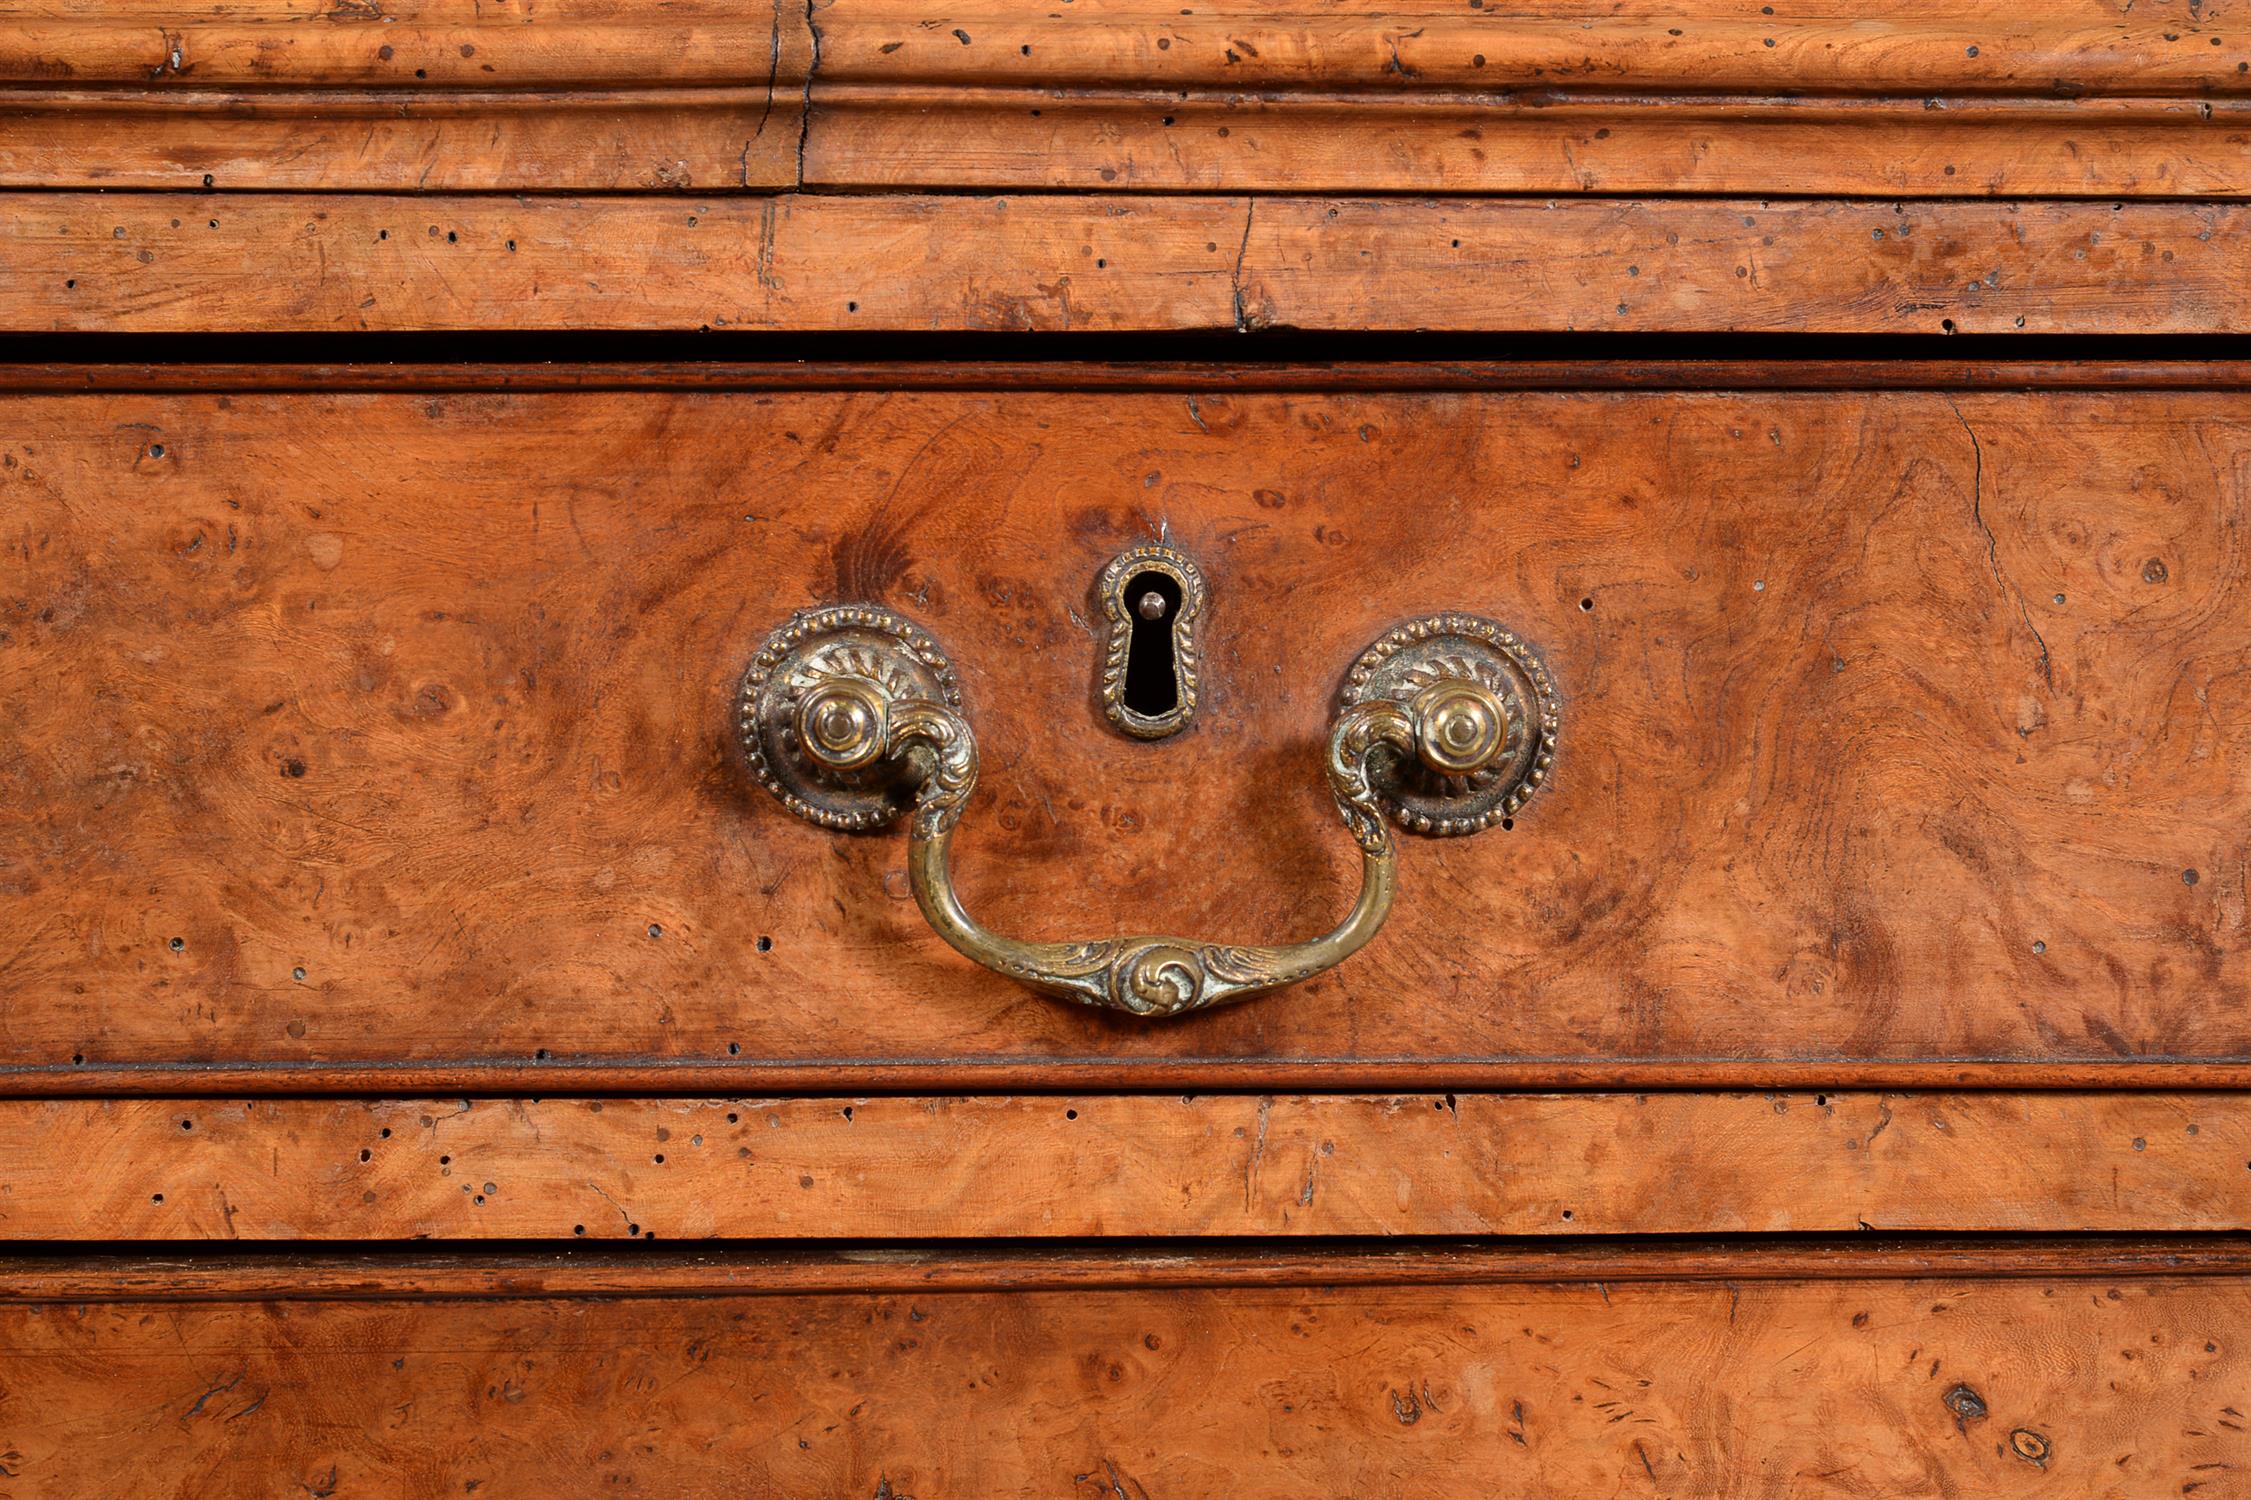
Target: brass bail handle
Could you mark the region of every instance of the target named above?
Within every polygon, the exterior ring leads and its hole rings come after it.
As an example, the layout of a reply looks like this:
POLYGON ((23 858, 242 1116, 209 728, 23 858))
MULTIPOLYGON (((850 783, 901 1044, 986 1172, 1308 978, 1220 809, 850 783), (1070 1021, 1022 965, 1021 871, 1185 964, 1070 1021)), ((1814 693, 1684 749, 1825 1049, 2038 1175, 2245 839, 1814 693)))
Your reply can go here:
POLYGON ((1544 779, 1552 760, 1557 716, 1553 687, 1536 657, 1502 627, 1471 615, 1434 615, 1391 631, 1356 662, 1329 735, 1325 769, 1338 812, 1362 853, 1359 897, 1341 923, 1319 938, 1278 945, 1220 944, 1157 934, 1065 942, 1028 942, 992 932, 967 913, 950 877, 950 840, 978 780, 978 750, 949 664, 929 636, 900 615, 870 606, 843 606, 801 615, 770 638, 744 679, 739 725, 753 770, 794 812, 824 826, 858 831, 910 816, 908 868, 916 901, 932 928, 956 950, 987 968, 1059 998, 1145 1016, 1170 1016, 1249 999, 1329 970, 1368 943, 1390 913, 1398 883, 1392 823, 1425 834, 1472 834, 1509 817, 1544 779))

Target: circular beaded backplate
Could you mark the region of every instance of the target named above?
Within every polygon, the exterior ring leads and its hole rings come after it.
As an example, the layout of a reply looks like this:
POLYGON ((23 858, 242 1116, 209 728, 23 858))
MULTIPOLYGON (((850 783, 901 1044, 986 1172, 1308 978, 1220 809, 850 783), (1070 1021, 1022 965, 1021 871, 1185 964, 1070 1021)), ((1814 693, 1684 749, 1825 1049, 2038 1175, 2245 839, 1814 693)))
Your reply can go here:
POLYGON ((855 771, 834 771, 811 760, 798 740, 798 706, 808 692, 842 677, 874 682, 891 699, 923 698, 959 708, 961 697, 953 666, 932 638, 907 618, 879 606, 847 605, 802 612, 767 637, 746 671, 737 698, 738 732, 747 763, 756 779, 798 816, 825 827, 847 831, 873 830, 892 822, 912 807, 915 780, 884 758, 855 771))
POLYGON ((1342 697, 1346 707, 1382 697, 1405 703, 1446 677, 1474 681, 1501 698, 1509 723, 1499 752, 1484 768, 1466 775, 1444 775, 1407 756, 1376 776, 1374 787, 1384 808, 1398 825, 1417 833, 1444 837, 1475 833, 1512 817, 1545 779, 1553 760, 1560 714, 1552 678, 1528 644, 1494 621, 1472 615, 1444 612, 1401 625, 1370 646, 1352 666, 1342 697))

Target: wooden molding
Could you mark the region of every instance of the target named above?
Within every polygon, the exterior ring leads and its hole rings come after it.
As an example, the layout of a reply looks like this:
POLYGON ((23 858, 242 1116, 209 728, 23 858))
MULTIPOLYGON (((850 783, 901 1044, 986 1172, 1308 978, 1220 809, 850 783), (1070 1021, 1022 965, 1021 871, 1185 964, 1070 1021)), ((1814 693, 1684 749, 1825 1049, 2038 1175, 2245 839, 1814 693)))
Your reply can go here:
POLYGON ((802 5, 711 0, 572 0, 551 9, 485 7, 449 0, 303 5, 291 0, 230 0, 188 13, 168 4, 69 2, 30 17, 0 19, 0 187, 400 191, 474 190, 716 192, 796 185, 813 42, 802 5))
POLYGON ((2251 1092, 2251 1057, 2165 1056, 2133 1059, 1811 1058, 1357 1057, 1305 1055, 1256 1059, 1219 1055, 874 1058, 839 1056, 745 1062, 727 1057, 540 1061, 475 1057, 418 1062, 354 1060, 18 1064, 0 1067, 0 1100, 253 1096, 717 1094, 743 1090, 824 1096, 925 1094, 934 1088, 1036 1093, 1147 1089, 1383 1091, 1629 1090, 1680 1091, 1760 1089, 2054 1092, 2080 1090, 2251 1092))
POLYGON ((938 8, 923 0, 815 0, 811 10, 823 81, 1252 91, 1280 87, 1406 94, 1445 89, 1611 89, 1775 94, 1889 93, 1918 97, 1957 92, 2065 97, 2156 93, 2251 94, 2251 32, 2240 0, 2140 12, 2115 0, 2059 0, 2003 13, 1977 0, 1880 0, 1810 15, 1716 0, 1630 1, 1598 7, 1558 0, 1490 6, 1423 0, 1374 7, 1307 0, 1180 5, 1169 0, 1081 0, 1067 7, 1029 8, 994 0, 938 8))
POLYGON ((326 91, 304 90, 59 89, 0 93, 0 188, 425 191, 721 192, 796 184, 804 114, 802 87, 784 82, 764 85, 617 89, 326 91))
POLYGON ((1396 1245, 1263 1241, 1251 1247, 1188 1240, 1157 1250, 1134 1246, 893 1245, 823 1249, 580 1246, 540 1253, 514 1248, 276 1249, 234 1245, 167 1254, 55 1253, 0 1256, 0 1305, 83 1305, 199 1302, 508 1301, 603 1298, 692 1299, 820 1295, 931 1295, 990 1292, 1540 1285, 1622 1286, 1650 1283, 2128 1281, 2251 1277, 2251 1251, 2237 1235, 1900 1238, 1861 1234, 1848 1239, 1769 1237, 1648 1242, 1567 1240, 1535 1244, 1436 1239, 1396 1245))
POLYGON ((2134 1231, 2138 1233, 2251 1230, 2251 1097, 2242 1094, 1760 1094, 1300 1096, 1249 1095, 660 1100, 139 1100, 0 1103, 0 1240, 928 1239, 1145 1237, 2134 1231))
POLYGON ((802 184, 842 190, 980 189, 1183 192, 1943 197, 2240 198, 2251 192, 2251 105, 2203 98, 2058 99, 1912 95, 1863 97, 1588 94, 1549 90, 1473 94, 1441 90, 1364 94, 1148 92, 817 82, 812 91, 802 184))
POLYGON ((981 0, 966 7, 919 0, 571 0, 523 13, 454 0, 316 6, 300 0, 229 0, 190 9, 169 0, 64 0, 0 21, 0 83, 221 88, 234 85, 392 88, 749 83, 754 77, 921 86, 1254 91, 1300 89, 1410 95, 1434 91, 1539 89, 1771 94, 2014 95, 2065 98, 2124 95, 2251 95, 2251 38, 2239 0, 2210 0, 2181 14, 2098 0, 2061 0, 2003 15, 1974 0, 1874 0, 1840 13, 1764 14, 1725 0, 1630 1, 1598 8, 1552 0, 1489 8, 1423 0, 1373 7, 1294 0, 1177 5, 1166 0, 1094 0, 1042 9, 981 0))
POLYGON ((1548 3, 1489 10, 1419 0, 1403 8, 1085 3, 1053 8, 936 8, 924 0, 822 0, 808 8, 743 0, 591 0, 518 18, 453 2, 313 9, 283 0, 228 0, 205 11, 73 1, 36 19, 0 19, 0 187, 400 191, 1078 190, 1120 192, 1700 194, 2242 198, 2251 188, 2251 34, 2219 3, 2161 21, 2100 0, 2051 5, 2029 20, 1970 5, 1874 4, 1847 16, 1749 15, 1725 0, 1608 11, 1548 3))
POLYGON ((564 0, 551 7, 489 7, 472 0, 344 0, 332 5, 293 0, 228 0, 190 9, 169 0, 62 0, 0 19, 0 84, 38 88, 110 86, 197 94, 243 88, 404 91, 753 85, 803 86, 814 48, 802 5, 736 0, 564 0))
POLYGON ((1694 390, 1825 391, 1876 390, 2251 390, 2251 362, 2219 359, 1943 360, 1798 359, 1732 360, 1603 357, 1571 360, 1285 363, 1143 361, 1100 364, 1071 361, 982 360, 971 363, 896 362, 592 361, 449 363, 0 363, 0 393, 64 395, 78 393, 486 392, 705 391, 1169 391, 1176 392, 1694 390))
POLYGON ((722 85, 500 92, 463 89, 19 88, 0 98, 0 189, 106 188, 322 191, 722 192, 795 187, 859 191, 950 189, 1152 192, 1802 195, 2243 199, 2251 186, 2251 104, 2196 98, 2081 99, 1734 97, 1439 92, 1374 96, 1013 89, 747 80, 722 85))
POLYGON ((1477 1493, 1543 1495, 1972 1494, 1997 1500, 2225 1492, 2241 1461, 2244 1279, 2230 1276, 1769 1280, 1724 1274, 1691 1281, 1093 1288, 642 1297, 630 1294, 416 1302, 410 1270, 390 1300, 126 1302, 0 1306, 0 1378, 11 1423, 5 1462, 16 1488, 49 1497, 143 1494, 463 1494, 1270 1496, 1477 1493))

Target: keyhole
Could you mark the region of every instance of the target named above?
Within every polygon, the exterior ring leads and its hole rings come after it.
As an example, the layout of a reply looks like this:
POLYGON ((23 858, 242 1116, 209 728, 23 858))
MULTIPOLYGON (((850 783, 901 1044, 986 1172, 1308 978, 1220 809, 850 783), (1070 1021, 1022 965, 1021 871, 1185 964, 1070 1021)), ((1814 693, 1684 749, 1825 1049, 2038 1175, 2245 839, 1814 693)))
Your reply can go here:
POLYGON ((1172 627, 1183 597, 1178 583, 1167 574, 1151 571, 1135 575, 1126 585, 1124 596, 1131 608, 1131 633, 1122 701, 1131 712, 1154 719, 1174 711, 1180 700, 1172 640, 1172 627))
POLYGON ((1115 728, 1134 739, 1157 740, 1181 731, 1197 711, 1199 692, 1199 635, 1205 606, 1205 584, 1194 561, 1168 546, 1154 544, 1134 548, 1111 559, 1098 576, 1094 598, 1109 627, 1101 636, 1097 659, 1098 693, 1104 714, 1115 728))

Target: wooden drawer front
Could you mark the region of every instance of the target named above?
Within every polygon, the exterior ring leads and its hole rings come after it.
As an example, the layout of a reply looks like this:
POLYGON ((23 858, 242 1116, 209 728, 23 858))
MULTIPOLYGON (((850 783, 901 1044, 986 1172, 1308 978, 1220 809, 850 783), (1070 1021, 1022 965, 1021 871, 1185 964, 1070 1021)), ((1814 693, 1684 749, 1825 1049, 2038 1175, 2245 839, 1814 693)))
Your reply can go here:
POLYGON ((841 194, 636 198, 35 192, 12 194, 0 227, 0 332, 145 334, 466 330, 748 332, 1500 331, 1505 333, 2208 334, 2240 329, 2251 316, 2251 207, 2239 202, 1912 202, 1744 197, 1663 199, 841 194))
POLYGON ((737 1259, 466 1267, 456 1263, 274 1264, 172 1274, 164 1266, 10 1268, 14 1302, 0 1307, 0 1415, 8 1484, 46 1497, 178 1493, 532 1496, 613 1489, 672 1495, 1417 1495, 1473 1485, 1511 1494, 1751 1497, 1811 1493, 2105 1497, 2240 1492, 2246 1318, 2251 1297, 2238 1252, 2183 1252, 2173 1274, 2153 1274, 2100 1247, 2057 1253, 1778 1255, 1717 1263, 1686 1250, 1636 1264, 1469 1253, 1330 1260, 871 1259, 812 1265, 737 1259))
POLYGON ((1480 1234, 1534 1236, 1915 1232, 2251 1231, 2251 1096, 2240 1094, 1838 1094, 1115 1096, 924 1098, 408 1100, 165 1099, 0 1101, 0 1240, 205 1241, 899 1239, 1480 1234))
POLYGON ((24 1086, 181 1088, 147 1069, 207 1063, 198 1089, 343 1076, 447 1090, 505 1074, 714 1080, 971 1079, 986 1092, 1065 1077, 1181 1082, 1260 1062, 1333 1084, 1356 1066, 1430 1077, 1663 1078, 1667 1067, 1740 1078, 2100 1079, 2122 1059, 2230 1064, 2246 1056, 2247 570, 2251 397, 2231 391, 1351 391, 975 389, 956 389, 165 394, 15 397, 4 404, 7 573, 0 608, 0 979, 10 1000, 0 1060, 24 1086), (1346 666, 1395 622, 1447 607, 1495 616, 1544 652, 1566 713, 1554 774, 1507 832, 1403 843, 1398 909, 1365 953, 1288 993, 1169 1025, 1041 1000, 947 950, 908 900, 900 833, 842 837, 798 823, 749 781, 732 740, 732 695, 760 638, 800 607, 857 600, 895 607, 936 633, 954 659, 986 766, 955 851, 969 907, 1001 932, 1067 938, 1147 929, 1262 942, 1310 936, 1349 904, 1357 863, 1323 786, 1320 750, 1346 666), (1201 716, 1188 734, 1138 744, 1103 723, 1089 589, 1107 559, 1160 533, 1200 562, 1211 585, 1201 716))

